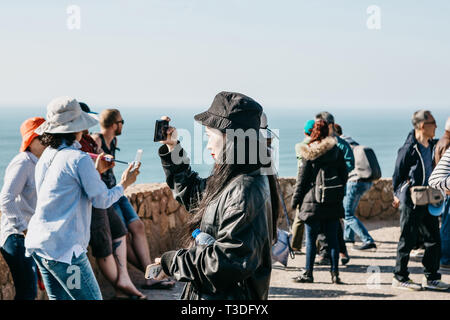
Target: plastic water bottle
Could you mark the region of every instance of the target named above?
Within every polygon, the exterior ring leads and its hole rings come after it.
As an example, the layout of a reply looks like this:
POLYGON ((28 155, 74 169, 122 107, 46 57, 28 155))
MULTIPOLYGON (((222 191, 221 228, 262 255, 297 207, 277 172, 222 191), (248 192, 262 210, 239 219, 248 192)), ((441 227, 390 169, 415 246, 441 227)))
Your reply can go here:
POLYGON ((194 238, 197 245, 211 245, 215 242, 215 238, 210 235, 207 233, 200 231, 202 230, 196 229, 192 232, 192 237, 194 238))

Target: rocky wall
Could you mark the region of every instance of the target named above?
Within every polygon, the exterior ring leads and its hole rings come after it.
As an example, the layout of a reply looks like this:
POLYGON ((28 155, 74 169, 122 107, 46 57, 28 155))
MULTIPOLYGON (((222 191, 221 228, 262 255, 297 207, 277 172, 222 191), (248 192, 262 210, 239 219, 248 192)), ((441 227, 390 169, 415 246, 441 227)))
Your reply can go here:
MULTIPOLYGON (((181 237, 189 215, 186 211, 173 197, 170 188, 164 183, 155 183, 151 184, 138 184, 126 189, 126 195, 144 223, 152 260, 167 251, 179 248, 181 237)), ((370 190, 362 197, 356 212, 357 216, 363 220, 372 219, 387 220, 399 218, 399 212, 391 206, 393 198, 391 179, 381 179, 376 181, 370 190)), ((14 299, 14 288, 9 270, 2 256, 0 254, 0 299, 14 299)), ((292 223, 295 212, 290 208, 290 204, 295 184, 295 178, 280 178, 279 181, 290 222, 292 223)), ((88 254, 95 273, 99 277, 99 271, 93 258, 88 254)), ((285 215, 281 214, 279 218, 279 225, 283 228, 286 224, 285 215)), ((39 299, 46 299, 45 293, 39 292, 39 299)))

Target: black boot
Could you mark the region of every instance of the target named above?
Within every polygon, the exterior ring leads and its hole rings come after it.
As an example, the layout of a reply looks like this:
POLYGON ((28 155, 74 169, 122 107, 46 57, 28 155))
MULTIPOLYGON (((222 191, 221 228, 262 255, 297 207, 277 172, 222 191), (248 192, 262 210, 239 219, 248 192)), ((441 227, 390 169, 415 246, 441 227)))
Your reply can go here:
POLYGON ((313 276, 311 272, 303 271, 299 276, 294 278, 294 282, 305 283, 313 283, 314 281, 313 276))
POLYGON ((343 284, 343 283, 339 277, 339 273, 337 272, 333 272, 333 271, 331 272, 332 282, 334 284, 343 284))

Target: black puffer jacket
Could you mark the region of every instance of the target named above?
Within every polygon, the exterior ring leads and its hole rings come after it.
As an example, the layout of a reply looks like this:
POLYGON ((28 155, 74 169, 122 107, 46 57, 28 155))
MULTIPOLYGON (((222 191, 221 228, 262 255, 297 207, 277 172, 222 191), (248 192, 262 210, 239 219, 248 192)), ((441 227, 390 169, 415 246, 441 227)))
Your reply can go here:
POLYGON ((342 151, 336 146, 337 142, 335 138, 331 137, 327 137, 320 142, 309 145, 302 145, 300 151, 302 158, 302 162, 299 169, 291 206, 294 208, 300 207, 298 214, 299 219, 303 221, 324 220, 342 218, 345 214, 342 202, 330 204, 324 203, 319 203, 315 200, 314 191, 314 184, 320 167, 335 167, 341 181, 345 185, 348 178, 348 172, 342 151))
MULTIPOLYGON (((200 229, 216 238, 215 244, 208 246, 195 246, 191 248, 167 252, 162 255, 161 262, 164 272, 180 281, 188 282, 182 294, 182 299, 194 300, 198 299, 215 300, 254 300, 267 299, 271 274, 272 220, 272 212, 270 192, 268 178, 257 170, 249 174, 244 174, 236 177, 215 201, 209 204, 202 219, 200 229)), ((193 203, 200 200, 206 186, 206 179, 201 179, 196 172, 192 171, 183 149, 179 145, 170 153, 165 145, 160 148, 159 153, 166 176, 166 180, 176 199, 189 211, 193 203), (181 155, 182 164, 174 164, 171 154, 181 155)))

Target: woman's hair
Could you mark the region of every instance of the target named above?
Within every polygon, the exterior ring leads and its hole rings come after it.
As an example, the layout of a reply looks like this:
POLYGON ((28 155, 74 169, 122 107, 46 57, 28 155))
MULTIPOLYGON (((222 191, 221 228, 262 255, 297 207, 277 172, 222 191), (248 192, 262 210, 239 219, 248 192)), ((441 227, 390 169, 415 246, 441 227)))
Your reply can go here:
POLYGON ((317 120, 315 123, 310 136, 310 140, 308 144, 310 144, 316 141, 320 142, 322 140, 329 136, 329 131, 328 124, 323 120, 317 120))
POLYGON ((56 149, 58 148, 64 143, 69 146, 73 144, 76 139, 76 133, 57 133, 53 134, 49 133, 45 133, 40 136, 40 138, 41 142, 44 146, 49 147, 56 149))
MULTIPOLYGON (((237 177, 243 174, 247 174, 258 169, 265 167, 270 167, 271 163, 267 164, 262 161, 261 156, 265 152, 266 156, 270 157, 270 150, 267 145, 267 141, 252 140, 247 137, 244 138, 233 136, 232 142, 227 135, 227 143, 225 143, 222 153, 223 159, 215 165, 211 174, 206 183, 206 188, 199 203, 193 204, 191 211, 193 213, 190 217, 186 225, 186 231, 185 236, 181 239, 183 247, 189 245, 192 240, 191 233, 199 227, 206 209, 211 202, 219 197, 226 187, 237 177), (255 142, 257 146, 257 158, 254 162, 251 154, 255 151, 249 146, 255 142), (238 151, 245 152, 245 162, 237 160, 238 156, 238 151), (239 141, 244 143, 244 149, 236 147, 243 144, 238 142, 239 138, 245 141, 239 141), (235 156, 233 161, 229 161, 230 154, 235 156), (260 148, 262 148, 260 155, 260 148)), ((277 228, 277 224, 280 208, 279 192, 275 175, 268 175, 272 209, 272 214, 273 238, 276 239, 277 228)))

